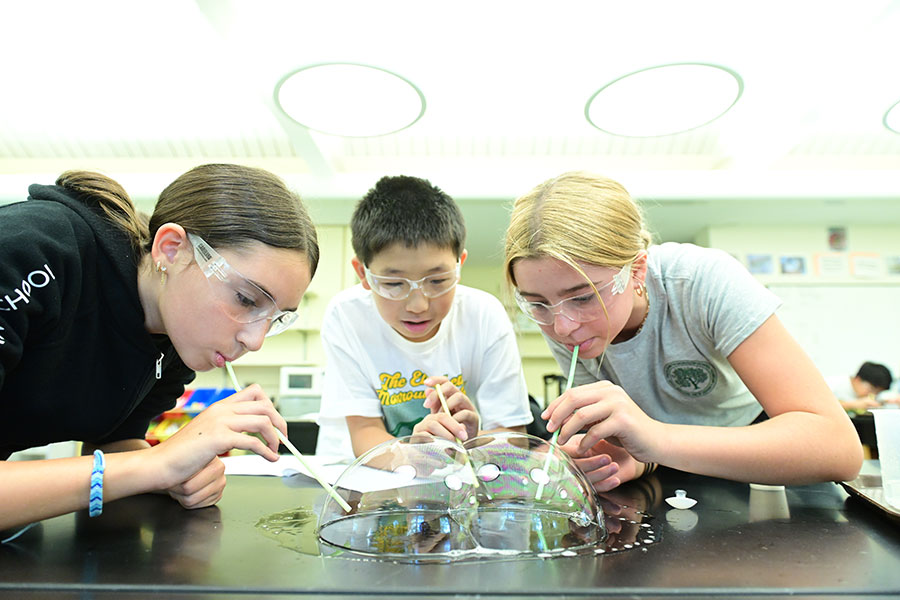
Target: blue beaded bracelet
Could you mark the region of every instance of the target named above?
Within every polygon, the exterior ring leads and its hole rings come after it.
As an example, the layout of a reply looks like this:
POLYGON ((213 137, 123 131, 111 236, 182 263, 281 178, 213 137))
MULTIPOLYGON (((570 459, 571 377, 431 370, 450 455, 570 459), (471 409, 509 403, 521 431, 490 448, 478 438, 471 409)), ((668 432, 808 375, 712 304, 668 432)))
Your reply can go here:
POLYGON ((89 516, 94 517, 98 516, 102 513, 103 507, 103 479, 105 467, 105 458, 103 452, 97 448, 94 453, 93 469, 91 474, 90 485, 89 516))

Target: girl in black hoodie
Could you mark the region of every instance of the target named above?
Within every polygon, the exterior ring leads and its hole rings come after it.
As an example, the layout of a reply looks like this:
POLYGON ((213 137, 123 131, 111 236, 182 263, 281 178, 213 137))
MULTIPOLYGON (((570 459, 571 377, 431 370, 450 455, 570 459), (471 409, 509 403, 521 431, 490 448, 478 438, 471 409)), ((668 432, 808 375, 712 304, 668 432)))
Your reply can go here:
POLYGON ((301 201, 279 178, 261 169, 219 164, 196 167, 178 178, 163 191, 148 222, 140 218, 126 192, 115 181, 94 172, 64 172, 53 186, 31 185, 28 201, 0 206, 0 530, 89 507, 92 515, 102 512, 102 502, 149 491, 165 491, 188 509, 215 504, 225 486, 224 466, 216 456, 235 448, 250 450, 276 461, 278 442, 273 426, 286 433, 286 424, 260 388, 254 385, 212 405, 166 442, 150 447, 144 439, 150 420, 173 406, 197 371, 210 370, 260 348, 265 336, 281 332, 296 318, 296 309, 317 267, 318 248, 315 230, 301 201), (5 461, 11 452, 69 439, 83 441, 83 456, 41 461, 5 461), (243 432, 260 433, 264 441, 243 432))

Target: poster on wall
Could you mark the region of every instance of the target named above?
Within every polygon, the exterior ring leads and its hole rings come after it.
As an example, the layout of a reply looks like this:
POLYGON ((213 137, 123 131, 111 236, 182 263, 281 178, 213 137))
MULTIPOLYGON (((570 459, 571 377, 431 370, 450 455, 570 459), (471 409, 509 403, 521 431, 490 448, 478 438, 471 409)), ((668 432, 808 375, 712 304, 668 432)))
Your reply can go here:
POLYGON ((796 255, 785 255, 780 257, 781 273, 787 275, 804 275, 807 273, 806 260, 804 256, 796 255))
POLYGON ((885 264, 886 274, 889 276, 900 276, 900 255, 885 256, 885 264))
POLYGON ((814 271, 816 275, 828 277, 847 277, 850 273, 850 265, 848 256, 843 253, 830 252, 832 253, 819 253, 814 256, 814 271))
POLYGON ((750 273, 755 274, 774 274, 774 259, 772 254, 747 254, 747 267, 750 273))
POLYGON ((829 249, 833 251, 844 251, 847 247, 847 231, 846 227, 828 227, 827 240, 829 249))
POLYGON ((885 270, 885 265, 881 256, 876 253, 855 252, 850 254, 851 267, 853 276, 860 278, 874 278, 883 277, 885 270))

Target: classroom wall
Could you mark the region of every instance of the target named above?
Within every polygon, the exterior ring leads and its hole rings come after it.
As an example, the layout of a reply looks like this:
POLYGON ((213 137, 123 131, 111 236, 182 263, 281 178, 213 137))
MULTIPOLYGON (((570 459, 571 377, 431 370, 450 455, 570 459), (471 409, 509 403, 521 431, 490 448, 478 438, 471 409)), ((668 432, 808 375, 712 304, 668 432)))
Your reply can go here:
MULTIPOLYGON (((746 265, 748 256, 754 254, 770 254, 776 267, 773 273, 756 275, 762 283, 785 290, 787 284, 812 286, 837 285, 875 285, 882 287, 900 284, 900 275, 887 274, 887 266, 878 277, 860 277, 851 272, 851 257, 881 257, 883 266, 890 257, 900 256, 900 226, 855 225, 845 227, 845 250, 834 251, 829 248, 829 228, 824 226, 721 226, 705 228, 693 241, 699 245, 727 250, 746 265), (814 271, 818 256, 842 254, 849 265, 846 275, 821 275, 814 271), (790 275, 778 272, 777 264, 781 256, 803 256, 807 266, 806 274, 790 275)), ((268 340, 261 351, 244 356, 234 365, 242 382, 258 381, 271 396, 278 396, 278 368, 283 365, 324 365, 324 358, 318 329, 325 306, 334 293, 358 282, 349 264, 353 254, 348 226, 341 225, 318 226, 322 261, 300 309, 301 316, 295 328, 268 340)), ((516 330, 529 392, 541 401, 544 397, 544 374, 562 374, 536 327, 514 309, 510 311, 516 330)), ((821 369, 829 375, 843 361, 848 372, 858 366, 858 359, 865 351, 854 338, 852 348, 838 339, 829 344, 811 335, 816 326, 796 320, 797 315, 819 315, 819 311, 799 309, 793 306, 781 311, 790 320, 786 324, 808 349, 814 350, 821 369)), ((499 256, 493 263, 466 263, 462 270, 462 283, 492 293, 512 307, 506 293, 502 260, 499 256)), ((892 323, 886 304, 880 300, 864 314, 875 323, 892 323)), ((884 358, 895 376, 900 376, 900 356, 885 355, 883 343, 873 344, 872 355, 884 358)), ((220 372, 198 374, 197 385, 219 386, 227 384, 220 372)), ((871 332, 872 340, 899 337, 900 333, 873 326, 871 332)), ((815 295, 791 292, 793 297, 811 298, 815 295)), ((864 288, 858 287, 859 298, 865 295, 864 288)), ((895 287, 898 297, 900 302, 900 287, 895 287)))
POLYGON ((853 374, 865 360, 884 363, 896 377, 900 377, 900 270, 900 227, 893 225, 847 225, 836 232, 825 226, 726 226, 707 228, 697 238, 697 244, 725 249, 749 267, 752 256, 772 256, 773 273, 759 273, 755 276, 785 301, 777 315, 825 375, 853 374), (780 262, 782 257, 801 258, 806 267, 802 273, 782 273, 780 262))

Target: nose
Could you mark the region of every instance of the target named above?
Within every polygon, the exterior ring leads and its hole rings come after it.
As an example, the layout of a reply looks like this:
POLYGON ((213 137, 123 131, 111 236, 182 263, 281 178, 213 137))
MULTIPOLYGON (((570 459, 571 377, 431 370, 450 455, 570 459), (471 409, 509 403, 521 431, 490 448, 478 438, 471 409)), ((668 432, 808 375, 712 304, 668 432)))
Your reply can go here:
POLYGON ((556 333, 561 336, 567 336, 577 329, 580 325, 579 323, 571 319, 561 312, 554 314, 553 328, 556 333))
POLYGON ((250 351, 257 351, 262 347, 264 339, 269 327, 270 319, 263 319, 250 323, 244 324, 240 330, 237 337, 238 341, 250 351))
POLYGON ((413 289, 407 299, 405 307, 408 312, 413 313, 421 313, 428 309, 429 303, 428 299, 420 289, 413 289))

